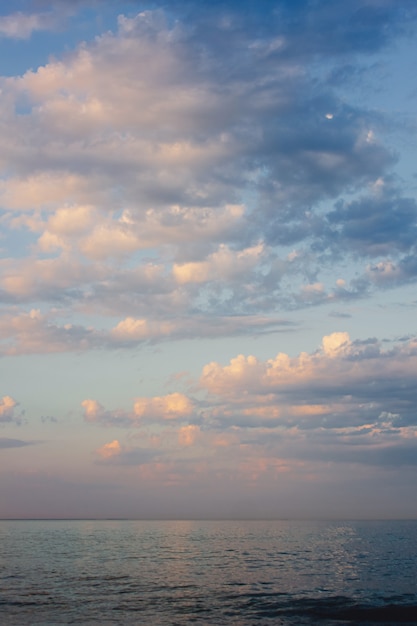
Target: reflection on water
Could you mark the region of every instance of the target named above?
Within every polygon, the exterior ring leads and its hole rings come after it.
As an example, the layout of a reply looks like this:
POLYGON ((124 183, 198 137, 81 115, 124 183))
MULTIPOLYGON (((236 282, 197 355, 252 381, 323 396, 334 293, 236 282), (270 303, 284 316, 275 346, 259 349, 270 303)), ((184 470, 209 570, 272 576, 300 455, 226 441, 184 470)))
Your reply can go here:
POLYGON ((411 624, 417 602, 417 522, 228 522, 33 521, 29 522, 0 522, 1 559, 0 564, 0 607, 5 625, 78 623, 129 624, 146 623, 151 625, 178 624, 312 624, 342 620, 352 623, 384 622, 381 607, 389 618, 399 608, 411 624))

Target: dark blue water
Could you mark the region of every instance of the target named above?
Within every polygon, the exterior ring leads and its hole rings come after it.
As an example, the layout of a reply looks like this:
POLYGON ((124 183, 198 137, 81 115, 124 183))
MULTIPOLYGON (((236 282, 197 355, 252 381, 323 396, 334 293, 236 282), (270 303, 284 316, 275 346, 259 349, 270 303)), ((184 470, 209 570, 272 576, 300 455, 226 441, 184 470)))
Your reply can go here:
POLYGON ((417 522, 302 522, 280 521, 269 522, 131 521, 1 521, 0 526, 0 621, 1 625, 118 624, 175 625, 256 625, 417 624, 417 522))

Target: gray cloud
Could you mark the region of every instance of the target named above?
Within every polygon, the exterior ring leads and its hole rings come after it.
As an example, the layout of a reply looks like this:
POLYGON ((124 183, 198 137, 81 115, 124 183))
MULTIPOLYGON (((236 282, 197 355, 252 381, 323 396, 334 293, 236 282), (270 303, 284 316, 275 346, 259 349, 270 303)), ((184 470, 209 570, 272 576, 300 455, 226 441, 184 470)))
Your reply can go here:
POLYGON ((15 439, 0 437, 0 449, 16 448, 23 447, 30 445, 34 442, 22 441, 24 440, 15 439))
POLYGON ((344 246, 354 253, 372 257, 394 255, 398 252, 408 251, 413 248, 417 237, 417 202, 412 198, 403 198, 389 192, 385 194, 379 194, 375 197, 369 197, 347 203, 339 200, 334 210, 326 216, 331 228, 333 241, 336 247, 344 246))

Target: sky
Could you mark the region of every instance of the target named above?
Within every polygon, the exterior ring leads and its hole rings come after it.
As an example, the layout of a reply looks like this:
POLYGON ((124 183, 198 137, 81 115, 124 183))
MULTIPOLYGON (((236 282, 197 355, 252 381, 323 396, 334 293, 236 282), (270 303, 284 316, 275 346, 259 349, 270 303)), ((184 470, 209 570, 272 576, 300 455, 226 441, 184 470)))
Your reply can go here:
POLYGON ((155 0, 20 0, 0 3, 0 518, 417 518, 417 76, 417 5, 414 0, 155 0))

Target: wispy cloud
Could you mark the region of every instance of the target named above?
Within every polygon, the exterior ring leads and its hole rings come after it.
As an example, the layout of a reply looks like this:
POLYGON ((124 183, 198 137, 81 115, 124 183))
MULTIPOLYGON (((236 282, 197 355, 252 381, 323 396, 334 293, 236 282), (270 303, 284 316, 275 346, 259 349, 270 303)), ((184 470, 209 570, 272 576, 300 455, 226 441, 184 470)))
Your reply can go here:
POLYGON ((24 441, 19 439, 15 439, 0 437, 0 449, 17 448, 24 447, 32 444, 31 443, 31 442, 24 441))
POLYGON ((28 39, 34 31, 43 30, 48 30, 51 26, 50 16, 37 14, 32 14, 30 15, 19 12, 9 15, 0 17, 0 36, 18 39, 28 39))

